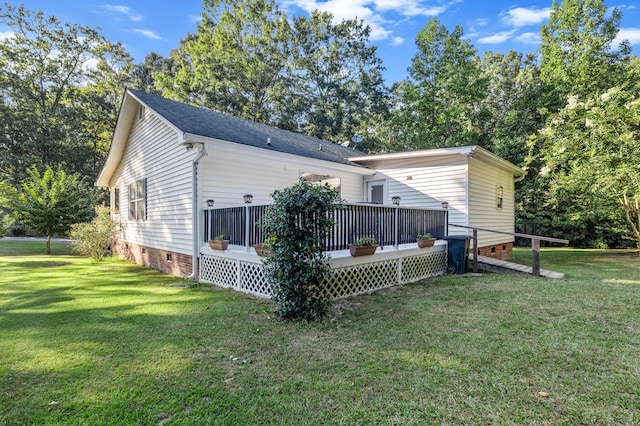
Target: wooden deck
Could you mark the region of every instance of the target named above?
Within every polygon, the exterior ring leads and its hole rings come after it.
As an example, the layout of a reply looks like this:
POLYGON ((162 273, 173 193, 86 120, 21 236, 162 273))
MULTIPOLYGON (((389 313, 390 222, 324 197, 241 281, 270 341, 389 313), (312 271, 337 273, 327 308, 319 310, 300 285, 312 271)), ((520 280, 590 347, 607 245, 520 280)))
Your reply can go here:
MULTIPOLYGON (((478 256, 478 269, 493 272, 512 272, 532 274, 533 272, 532 267, 484 256, 478 256)), ((555 279, 562 279, 565 274, 557 272, 541 269, 539 275, 555 279)), ((474 254, 469 254, 469 263, 468 268, 471 269, 471 261, 473 258, 474 254)))

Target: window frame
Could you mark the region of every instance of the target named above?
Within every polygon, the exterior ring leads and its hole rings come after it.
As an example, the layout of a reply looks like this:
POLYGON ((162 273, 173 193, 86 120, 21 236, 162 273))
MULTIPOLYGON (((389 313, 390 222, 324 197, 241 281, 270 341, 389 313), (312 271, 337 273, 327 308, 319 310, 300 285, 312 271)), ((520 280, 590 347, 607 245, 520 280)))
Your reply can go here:
POLYGON ((128 200, 129 204, 129 220, 142 221, 147 221, 147 178, 142 179, 139 179, 129 184, 128 188, 129 192, 129 196, 128 200))

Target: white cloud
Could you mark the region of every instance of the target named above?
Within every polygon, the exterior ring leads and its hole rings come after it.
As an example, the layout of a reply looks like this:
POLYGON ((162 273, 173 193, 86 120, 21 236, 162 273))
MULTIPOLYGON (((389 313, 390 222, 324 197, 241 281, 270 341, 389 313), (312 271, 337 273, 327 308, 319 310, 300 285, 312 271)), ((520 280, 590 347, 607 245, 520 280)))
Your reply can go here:
POLYGON ((505 32, 500 32, 492 35, 483 37, 478 39, 478 43, 483 44, 498 44, 510 39, 514 33, 513 31, 503 31, 505 32))
POLYGON ((159 40, 163 40, 163 38, 159 35, 153 31, 144 29, 134 29, 133 31, 136 33, 140 34, 151 39, 159 40))
POLYGON ((460 2, 462 0, 452 0, 441 6, 426 7, 423 0, 305 0, 283 0, 284 7, 295 6, 309 13, 315 10, 329 12, 339 21, 346 19, 362 19, 371 29, 371 40, 379 40, 393 38, 392 43, 399 43, 399 37, 393 37, 392 27, 399 23, 389 18, 390 14, 397 15, 403 18, 410 18, 418 16, 436 16, 444 12, 453 4, 460 2))
POLYGON ((132 9, 130 7, 121 5, 111 5, 107 4, 102 6, 102 8, 108 11, 126 15, 131 21, 136 22, 140 21, 144 18, 142 16, 134 14, 132 9))
POLYGON ((405 40, 403 37, 393 37, 391 41, 391 45, 394 46, 399 46, 403 44, 405 40))
POLYGON ((526 44, 534 45, 538 45, 542 42, 540 34, 535 32, 525 32, 516 37, 515 39, 520 42, 526 44))
POLYGON ((520 27, 540 24, 549 18, 551 8, 537 9, 532 8, 530 9, 518 7, 509 10, 505 13, 502 14, 502 19, 503 23, 516 27, 520 27))
POLYGON ((613 46, 617 46, 624 40, 628 40, 632 46, 640 44, 640 28, 620 28, 617 36, 612 43, 613 46))
POLYGON ((15 33, 11 31, 8 31, 4 32, 0 32, 0 41, 3 41, 11 38, 14 37, 15 33))

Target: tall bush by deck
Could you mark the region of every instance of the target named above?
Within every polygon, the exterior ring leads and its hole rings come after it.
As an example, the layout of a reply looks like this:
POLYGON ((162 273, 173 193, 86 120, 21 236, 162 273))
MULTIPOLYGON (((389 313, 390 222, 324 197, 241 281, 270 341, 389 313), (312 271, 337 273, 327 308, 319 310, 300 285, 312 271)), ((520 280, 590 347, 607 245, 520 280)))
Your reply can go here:
POLYGON ((278 312, 281 319, 303 319, 310 322, 321 318, 326 315, 330 307, 330 302, 323 288, 323 282, 330 270, 326 256, 323 252, 323 244, 326 236, 333 225, 330 213, 338 196, 338 191, 327 185, 318 186, 301 179, 297 184, 282 190, 276 190, 271 194, 275 202, 266 211, 262 228, 265 234, 265 244, 271 248, 272 256, 264 260, 266 276, 272 287, 273 298, 277 305, 278 312))

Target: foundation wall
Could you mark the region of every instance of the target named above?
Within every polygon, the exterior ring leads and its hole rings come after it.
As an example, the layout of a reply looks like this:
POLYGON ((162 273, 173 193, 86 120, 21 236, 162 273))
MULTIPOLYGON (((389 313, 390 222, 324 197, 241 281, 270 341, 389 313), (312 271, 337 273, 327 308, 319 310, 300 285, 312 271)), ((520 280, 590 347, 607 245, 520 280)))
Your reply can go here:
MULTIPOLYGON (((502 243, 481 247, 479 247, 478 251, 480 256, 490 257, 502 260, 512 260, 512 251, 513 245, 512 241, 507 243, 502 243)), ((473 249, 470 249, 470 253, 473 253, 473 249)))
POLYGON ((120 257, 159 271, 172 275, 180 277, 185 277, 190 275, 192 271, 192 256, 165 250, 141 246, 136 244, 120 241, 116 241, 112 246, 112 252, 120 257))

